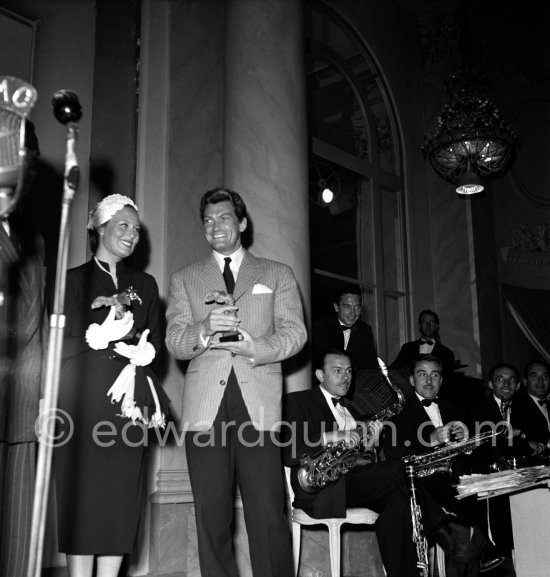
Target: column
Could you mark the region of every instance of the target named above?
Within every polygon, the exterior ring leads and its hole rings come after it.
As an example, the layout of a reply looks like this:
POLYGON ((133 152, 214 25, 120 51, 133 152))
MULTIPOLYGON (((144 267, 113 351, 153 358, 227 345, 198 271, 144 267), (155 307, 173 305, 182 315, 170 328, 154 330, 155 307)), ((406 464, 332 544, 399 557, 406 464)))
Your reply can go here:
MULTIPOLYGON (((307 316, 309 307, 310 279, 309 253, 307 177, 307 146, 302 6, 300 0, 231 0, 226 3, 225 26, 225 67, 223 181, 225 185, 242 193, 248 208, 253 232, 251 250, 253 254, 283 262, 292 267, 299 283, 307 316)), ((292 370, 286 385, 286 391, 305 389, 310 386, 307 346, 305 350, 291 361, 292 370)))

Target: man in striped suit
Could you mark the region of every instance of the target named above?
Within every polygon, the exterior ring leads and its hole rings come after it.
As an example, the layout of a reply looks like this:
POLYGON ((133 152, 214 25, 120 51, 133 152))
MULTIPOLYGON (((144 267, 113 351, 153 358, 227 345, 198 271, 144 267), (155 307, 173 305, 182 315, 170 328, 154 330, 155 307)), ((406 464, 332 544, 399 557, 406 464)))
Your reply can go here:
POLYGON ((183 398, 183 422, 188 465, 195 506, 201 573, 210 577, 238 577, 232 541, 234 487, 237 479, 242 499, 249 540, 251 565, 254 577, 287 577, 293 574, 290 535, 284 512, 284 494, 283 471, 277 433, 281 418, 283 383, 281 362, 301 351, 307 338, 299 292, 292 270, 284 264, 253 256, 241 245, 241 235, 247 228, 246 207, 241 197, 230 189, 219 188, 206 192, 202 199, 200 211, 207 241, 214 250, 209 257, 175 273, 171 279, 167 318, 167 347, 176 359, 190 361, 186 374, 183 398), (223 341, 226 331, 237 331, 239 340, 223 341), (222 304, 225 291, 234 297, 222 304))
MULTIPOLYGON (((22 206, 18 206, 10 215, 4 210, 0 219, 0 577, 26 577, 29 552, 37 440, 34 427, 38 412, 46 334, 44 298, 43 240, 25 225, 20 215, 22 206)), ((32 182, 39 153, 38 144, 32 123, 28 122, 26 132, 27 162, 25 166, 23 189, 24 193, 32 182)))

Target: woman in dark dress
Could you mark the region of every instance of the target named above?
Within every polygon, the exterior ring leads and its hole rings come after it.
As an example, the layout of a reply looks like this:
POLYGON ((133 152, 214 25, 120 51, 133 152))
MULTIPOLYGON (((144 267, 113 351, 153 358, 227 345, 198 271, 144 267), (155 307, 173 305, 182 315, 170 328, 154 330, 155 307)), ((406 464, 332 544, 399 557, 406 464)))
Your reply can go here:
POLYGON ((161 388, 155 385, 155 378, 149 366, 163 340, 157 283, 151 275, 126 267, 122 260, 132 254, 139 239, 139 220, 136 206, 130 198, 118 194, 108 196, 91 211, 88 225, 94 257, 87 263, 68 271, 65 303, 66 323, 58 405, 59 413, 55 460, 55 467, 60 551, 66 552, 70 577, 91 577, 95 558, 97 562, 97 577, 117 577, 124 554, 132 551, 136 538, 142 497, 144 460, 148 428, 163 426, 167 400, 161 388))

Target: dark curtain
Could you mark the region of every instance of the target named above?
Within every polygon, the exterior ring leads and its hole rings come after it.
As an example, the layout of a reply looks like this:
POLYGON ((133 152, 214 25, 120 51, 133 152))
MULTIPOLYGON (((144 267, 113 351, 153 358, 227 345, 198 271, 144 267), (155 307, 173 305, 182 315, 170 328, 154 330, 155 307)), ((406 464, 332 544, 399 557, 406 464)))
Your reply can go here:
POLYGON ((550 290, 544 290, 520 287, 503 284, 502 290, 506 305, 515 322, 531 345, 543 359, 550 363, 550 290))

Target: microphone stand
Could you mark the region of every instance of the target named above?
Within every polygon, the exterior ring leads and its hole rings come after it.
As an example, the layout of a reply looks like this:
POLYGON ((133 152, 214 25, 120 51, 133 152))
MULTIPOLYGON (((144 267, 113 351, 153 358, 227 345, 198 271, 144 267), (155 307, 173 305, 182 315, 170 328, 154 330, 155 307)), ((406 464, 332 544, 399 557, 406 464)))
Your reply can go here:
POLYGON ((55 93, 52 98, 54 114, 59 121, 67 126, 67 141, 65 161, 64 186, 61 213, 53 307, 49 325, 49 335, 44 393, 44 403, 37 424, 39 444, 31 530, 30 552, 27 577, 40 577, 42 568, 43 545, 53 450, 58 392, 64 328, 65 324, 64 307, 70 213, 73 200, 79 184, 79 171, 76 154, 76 145, 78 130, 77 123, 81 116, 81 108, 77 95, 64 89, 55 93))

